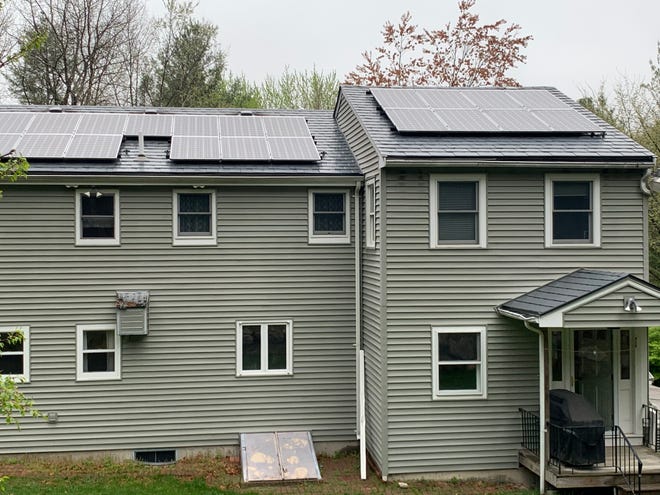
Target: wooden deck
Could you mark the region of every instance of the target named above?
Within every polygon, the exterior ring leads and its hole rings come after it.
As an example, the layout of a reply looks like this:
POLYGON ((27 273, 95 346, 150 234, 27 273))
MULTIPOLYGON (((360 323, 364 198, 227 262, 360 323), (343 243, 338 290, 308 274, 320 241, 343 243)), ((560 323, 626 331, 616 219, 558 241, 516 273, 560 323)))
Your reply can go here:
MULTIPOLYGON (((604 464, 600 464, 590 468, 576 468, 569 466, 548 465, 546 472, 546 481, 556 489, 571 488, 610 487, 621 486, 623 477, 614 470, 612 459, 613 450, 606 446, 606 460, 604 464)), ((646 491, 651 488, 657 488, 660 492, 660 453, 656 453, 651 449, 638 445, 635 449, 643 464, 642 477, 642 490, 646 491)), ((519 451, 519 464, 538 476, 540 472, 538 456, 524 448, 519 451)))

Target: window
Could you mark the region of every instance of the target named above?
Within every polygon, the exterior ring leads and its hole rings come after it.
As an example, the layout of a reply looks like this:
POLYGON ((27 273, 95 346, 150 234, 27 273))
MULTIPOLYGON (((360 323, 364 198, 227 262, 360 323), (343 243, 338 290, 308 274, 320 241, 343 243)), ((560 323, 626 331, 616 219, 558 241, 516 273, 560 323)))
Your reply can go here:
POLYGON ((546 199, 545 204, 546 216, 545 221, 546 247, 556 247, 560 246, 578 247, 582 246, 593 247, 600 247, 600 184, 599 177, 594 174, 556 175, 548 174, 546 178, 546 199))
POLYGON ((433 360, 433 398, 440 399, 447 397, 465 396, 475 398, 486 398, 486 332, 484 327, 459 327, 453 328, 433 327, 432 332, 433 360))
POLYGON ((195 190, 182 190, 173 192, 173 245, 216 245, 216 215, 215 192, 202 192, 195 190))
POLYGON ((366 182, 365 197, 365 217, 366 227, 365 225, 366 233, 366 247, 375 248, 376 230, 376 204, 375 181, 376 180, 372 179, 366 182))
POLYGON ((430 247, 435 248, 485 248, 487 244, 486 203, 486 176, 482 174, 457 174, 453 175, 433 174, 430 181, 430 247))
POLYGON ((309 203, 309 243, 350 243, 350 236, 348 216, 349 204, 347 191, 327 190, 310 190, 308 199, 309 203))
POLYGON ((0 327, 0 341, 2 344, 0 351, 0 374, 29 381, 29 327, 24 326, 20 327, 0 327))
POLYGON ((119 195, 118 191, 105 190, 99 191, 94 190, 86 191, 76 190, 76 245, 120 245, 119 228, 119 195))
POLYGON ((250 322, 237 322, 237 376, 266 375, 292 375, 292 321, 250 322))
POLYGON ((120 379, 121 348, 120 339, 116 333, 114 325, 94 324, 96 325, 77 325, 77 380, 97 380, 120 379))

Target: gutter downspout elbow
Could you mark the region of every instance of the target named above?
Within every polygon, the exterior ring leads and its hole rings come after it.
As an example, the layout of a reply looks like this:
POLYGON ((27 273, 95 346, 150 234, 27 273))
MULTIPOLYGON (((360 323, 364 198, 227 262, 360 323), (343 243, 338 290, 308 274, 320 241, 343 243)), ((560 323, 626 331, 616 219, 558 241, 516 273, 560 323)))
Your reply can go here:
POLYGON ((545 492, 546 466, 546 406, 545 383, 545 362, 544 335, 543 331, 531 325, 530 320, 524 320, 523 322, 526 328, 539 336, 538 342, 539 364, 539 456, 539 492, 543 495, 545 492))
POLYGON ((650 169, 647 169, 640 181, 640 188, 643 194, 649 197, 652 193, 648 182, 650 177, 652 177, 653 173, 653 169, 649 168, 650 169))

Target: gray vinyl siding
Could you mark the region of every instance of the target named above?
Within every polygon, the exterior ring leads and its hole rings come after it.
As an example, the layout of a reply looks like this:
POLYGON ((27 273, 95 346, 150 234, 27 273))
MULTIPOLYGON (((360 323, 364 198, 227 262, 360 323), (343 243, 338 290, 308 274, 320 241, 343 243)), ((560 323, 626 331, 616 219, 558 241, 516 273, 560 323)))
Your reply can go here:
POLYGON ((362 228, 362 321, 362 344, 365 354, 366 384, 365 383, 367 430, 366 440, 369 454, 382 471, 386 471, 386 442, 385 417, 387 396, 385 392, 387 387, 385 379, 386 354, 385 341, 381 321, 383 310, 382 298, 386 296, 383 290, 383 277, 381 263, 381 233, 382 207, 381 180, 378 156, 367 136, 363 131, 355 113, 351 111, 345 99, 341 95, 336 114, 337 122, 349 145, 360 167, 365 174, 365 182, 373 178, 375 182, 376 206, 376 225, 375 248, 366 248, 364 208, 363 201, 362 228))
POLYGON ((631 288, 623 288, 564 314, 564 327, 576 329, 581 328, 642 327, 655 326, 660 319, 660 301, 655 297, 631 288), (634 297, 642 312, 634 313, 623 311, 624 300, 630 297, 634 297))
POLYGON ((354 248, 350 245, 308 245, 307 187, 217 187, 217 246, 172 247, 172 189, 164 187, 121 187, 121 247, 74 247, 74 192, 63 187, 6 186, 0 205, 0 325, 30 325, 31 342, 31 383, 20 386, 42 411, 59 413, 59 423, 52 425, 40 420, 24 419, 21 431, 5 426, 0 437, 0 453, 101 450, 170 447, 236 446, 239 432, 278 430, 311 430, 315 441, 351 442, 355 440, 354 291, 354 248), (115 323, 114 291, 124 289, 150 290, 149 336, 122 338, 121 381, 76 381, 76 324, 115 323), (293 320, 293 376, 236 377, 236 320, 293 320))
POLYGON ((493 307, 581 267, 623 271, 641 275, 643 271, 643 201, 639 186, 640 173, 611 172, 602 174, 602 248, 544 248, 544 171, 487 171, 488 213, 488 247, 484 249, 429 249, 429 172, 407 169, 387 171, 387 303, 388 395, 387 399, 389 474, 516 468, 520 432, 518 408, 538 409, 538 378, 537 337, 519 322, 496 316, 493 307), (431 326, 484 326, 487 330, 487 399, 432 400, 431 326))

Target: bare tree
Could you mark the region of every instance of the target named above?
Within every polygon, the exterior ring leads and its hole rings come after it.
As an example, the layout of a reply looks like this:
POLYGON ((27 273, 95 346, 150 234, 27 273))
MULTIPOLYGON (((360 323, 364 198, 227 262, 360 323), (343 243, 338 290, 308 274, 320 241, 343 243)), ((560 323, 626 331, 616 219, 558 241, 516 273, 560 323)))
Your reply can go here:
POLYGON ((16 39, 20 44, 37 36, 44 37, 41 45, 10 65, 7 77, 11 93, 23 103, 84 105, 117 104, 131 104, 136 102, 136 87, 149 43, 149 24, 146 17, 144 3, 140 0, 15 0, 21 23, 21 35, 16 39))
POLYGON ((520 26, 516 24, 507 25, 507 21, 502 19, 490 24, 479 24, 479 16, 470 11, 477 0, 459 0, 459 16, 454 26, 448 23, 441 29, 420 29, 413 23, 411 13, 405 12, 396 26, 387 21, 382 32, 384 44, 373 51, 363 52, 364 62, 346 76, 347 83, 375 86, 397 86, 420 85, 465 86, 493 85, 498 86, 515 86, 519 84, 506 73, 518 64, 527 60, 521 52, 533 37, 520 35, 520 26))

